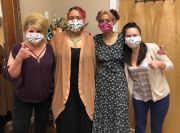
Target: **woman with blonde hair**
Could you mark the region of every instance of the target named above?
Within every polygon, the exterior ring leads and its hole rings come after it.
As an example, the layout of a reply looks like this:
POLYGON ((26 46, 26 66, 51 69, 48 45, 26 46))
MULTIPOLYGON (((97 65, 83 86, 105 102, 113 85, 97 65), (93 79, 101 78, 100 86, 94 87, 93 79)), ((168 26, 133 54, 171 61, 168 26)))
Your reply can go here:
POLYGON ((32 113, 34 109, 35 121, 35 133, 46 133, 46 126, 48 119, 49 110, 51 102, 51 98, 53 90, 53 65, 54 59, 52 46, 46 43, 46 37, 48 26, 48 21, 45 17, 40 14, 33 13, 35 14, 29 14, 26 18, 24 22, 23 29, 25 34, 26 40, 19 44, 15 45, 10 53, 7 67, 6 76, 15 86, 14 106, 13 115, 13 133, 28 133, 31 121, 32 113))

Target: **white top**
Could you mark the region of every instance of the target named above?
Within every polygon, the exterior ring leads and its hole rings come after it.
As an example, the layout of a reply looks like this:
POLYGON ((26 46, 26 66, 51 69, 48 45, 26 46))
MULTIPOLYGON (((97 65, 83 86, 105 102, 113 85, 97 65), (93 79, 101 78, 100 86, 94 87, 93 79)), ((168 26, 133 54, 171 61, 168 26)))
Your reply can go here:
MULTIPOLYGON (((168 55, 161 55, 157 54, 157 52, 159 49, 159 48, 156 44, 152 43, 146 43, 147 47, 148 48, 147 53, 145 58, 141 64, 147 62, 147 63, 151 60, 151 56, 154 59, 158 60, 163 61, 166 63, 166 69, 164 70, 157 69, 155 70, 148 69, 148 78, 150 86, 152 98, 153 101, 157 101, 167 96, 170 92, 169 86, 165 77, 164 71, 171 70, 173 67, 173 65, 171 61, 167 56, 168 55)), ((130 94, 131 96, 133 92, 133 86, 134 82, 130 77, 128 70, 129 65, 125 64, 125 68, 126 76, 128 81, 128 85, 130 94)))
POLYGON ((150 84, 149 81, 149 68, 146 64, 146 66, 142 65, 143 63, 138 67, 128 67, 130 77, 133 81, 133 98, 137 100, 140 100, 145 102, 152 99, 151 90, 150 84))

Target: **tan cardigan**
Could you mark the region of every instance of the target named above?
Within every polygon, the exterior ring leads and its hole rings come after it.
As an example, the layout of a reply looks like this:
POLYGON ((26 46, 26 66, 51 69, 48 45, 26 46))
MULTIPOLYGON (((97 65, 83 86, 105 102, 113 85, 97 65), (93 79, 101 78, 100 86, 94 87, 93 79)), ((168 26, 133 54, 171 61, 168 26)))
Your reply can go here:
MULTIPOLYGON (((157 69, 155 70, 151 70, 150 68, 149 73, 149 80, 151 88, 152 98, 153 101, 157 101, 160 100, 166 96, 170 93, 170 89, 168 83, 166 79, 164 70, 157 69)), ((146 56, 147 59, 152 57, 154 59, 166 62, 169 64, 169 67, 165 69, 168 70, 172 70, 173 66, 172 62, 171 61, 167 56, 168 55, 161 55, 157 54, 157 52, 159 49, 159 48, 156 44, 152 43, 146 43, 148 50, 146 56)), ((133 86, 133 82, 129 76, 128 70, 127 69, 128 65, 126 63, 125 66, 125 71, 128 82, 128 83, 130 98, 132 97, 133 86)))
MULTIPOLYGON (((52 40, 52 44, 56 60, 55 77, 55 90, 52 105, 52 109, 55 120, 64 109, 69 95, 70 89, 70 84, 71 64, 71 49, 68 44, 67 37, 65 32, 60 32, 62 33, 56 33, 56 34, 52 40)), ((94 79, 96 63, 95 54, 95 45, 92 36, 88 35, 87 33, 83 33, 81 50, 80 55, 79 67, 78 86, 80 97, 86 109, 86 111, 91 120, 93 119, 94 106, 95 86, 95 79, 94 79)))

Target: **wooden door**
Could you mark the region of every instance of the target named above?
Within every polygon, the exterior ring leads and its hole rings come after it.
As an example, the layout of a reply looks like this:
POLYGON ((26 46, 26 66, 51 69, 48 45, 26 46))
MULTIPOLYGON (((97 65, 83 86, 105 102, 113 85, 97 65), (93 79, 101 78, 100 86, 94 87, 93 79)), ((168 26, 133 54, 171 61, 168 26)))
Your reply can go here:
MULTIPOLYGON (((15 44, 22 41, 22 35, 21 24, 19 4, 19 0, 1 0, 1 6, 0 4, 2 11, 2 19, 1 24, 4 34, 4 39, 3 46, 6 59, 6 62, 9 54, 9 53, 14 44, 15 44)), ((3 77, 1 73, 0 75, 0 97, 0 115, 6 115, 4 114, 8 112, 6 111, 12 111, 13 97, 13 88, 11 84, 6 80, 3 77)))
MULTIPOLYGON (((180 125, 179 127, 180 119, 180 81, 179 83, 180 75, 180 39, 180 1, 178 0, 170 0, 151 2, 139 2, 135 3, 135 0, 120 0, 120 6, 119 10, 121 18, 120 17, 119 26, 119 30, 121 30, 124 24, 128 22, 135 21, 141 27, 142 31, 143 40, 146 42, 154 42, 158 44, 159 45, 164 45, 166 49, 167 53, 167 54, 173 62, 174 66, 174 70, 170 72, 167 72, 166 75, 171 90, 170 97, 170 107, 166 118, 164 124, 163 129, 163 133, 180 133, 180 125)), ((134 125, 134 118, 131 103, 130 104, 130 114, 131 126, 133 129, 134 125)), ((150 133, 150 129, 149 122, 148 123, 147 133, 150 133)))

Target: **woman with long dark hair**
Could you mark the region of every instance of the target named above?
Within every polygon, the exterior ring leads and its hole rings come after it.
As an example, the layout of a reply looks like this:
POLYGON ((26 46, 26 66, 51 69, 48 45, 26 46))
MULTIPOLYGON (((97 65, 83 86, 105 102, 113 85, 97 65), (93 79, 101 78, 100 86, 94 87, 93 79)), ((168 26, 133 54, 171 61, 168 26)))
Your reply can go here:
POLYGON ((150 109, 151 125, 151 133, 162 133, 162 129, 163 123, 169 107, 169 97, 170 89, 165 76, 164 72, 172 69, 173 65, 171 61, 166 54, 158 54, 159 46, 153 43, 143 43, 141 36, 141 30, 139 26, 134 22, 130 22, 124 26, 122 31, 125 38, 124 55, 124 60, 126 64, 125 69, 128 81, 129 89, 132 93, 133 104, 135 116, 135 122, 136 124, 135 129, 135 133, 145 133, 146 126, 147 120, 147 114, 150 109))

